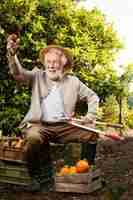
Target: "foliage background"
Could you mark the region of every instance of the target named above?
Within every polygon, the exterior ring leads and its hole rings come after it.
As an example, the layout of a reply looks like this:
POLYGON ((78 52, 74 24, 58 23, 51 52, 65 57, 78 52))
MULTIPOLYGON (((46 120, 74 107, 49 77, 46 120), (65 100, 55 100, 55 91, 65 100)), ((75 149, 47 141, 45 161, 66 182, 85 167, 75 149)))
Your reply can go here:
MULTIPOLYGON (((115 98, 123 94, 123 87, 121 87, 121 81, 118 77, 116 72, 112 65, 119 51, 122 47, 122 43, 117 33, 114 29, 112 23, 106 23, 106 16, 101 11, 96 8, 91 10, 77 7, 76 1, 70 0, 31 0, 1 0, 0 5, 0 129, 2 129, 4 134, 19 133, 17 127, 20 122, 26 113, 28 109, 30 101, 30 90, 16 83, 11 76, 9 72, 6 56, 6 39, 9 34, 15 33, 21 38, 21 45, 19 51, 17 53, 21 63, 26 68, 31 69, 35 66, 41 67, 41 64, 38 59, 38 54, 40 49, 48 44, 58 44, 66 47, 70 47, 73 55, 73 73, 81 79, 84 83, 95 91, 100 96, 100 105, 103 106, 102 112, 104 112, 105 103, 112 93, 115 98)), ((84 111, 83 105, 79 110, 84 111)))

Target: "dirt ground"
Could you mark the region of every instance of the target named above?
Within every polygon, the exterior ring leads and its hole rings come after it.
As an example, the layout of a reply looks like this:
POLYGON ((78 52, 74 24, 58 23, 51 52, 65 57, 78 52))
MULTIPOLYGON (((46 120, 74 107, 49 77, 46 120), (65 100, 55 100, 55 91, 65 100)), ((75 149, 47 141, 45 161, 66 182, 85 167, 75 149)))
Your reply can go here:
POLYGON ((70 193, 72 194, 66 193, 42 193, 44 194, 36 193, 37 194, 28 193, 21 191, 14 191, 10 188, 3 188, 1 185, 0 192, 0 200, 55 200, 53 199, 60 200, 133 200, 133 130, 130 130, 124 140, 120 141, 116 141, 109 139, 104 140, 100 140, 98 144, 97 153, 96 166, 101 169, 102 174, 102 178, 104 179, 106 183, 103 187, 103 188, 91 194, 76 194, 70 193))

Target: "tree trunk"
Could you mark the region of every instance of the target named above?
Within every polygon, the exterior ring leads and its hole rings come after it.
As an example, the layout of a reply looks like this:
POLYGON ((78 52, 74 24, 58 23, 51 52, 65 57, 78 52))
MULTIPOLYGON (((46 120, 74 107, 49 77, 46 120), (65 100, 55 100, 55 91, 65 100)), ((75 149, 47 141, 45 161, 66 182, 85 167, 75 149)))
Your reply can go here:
POLYGON ((121 124, 122 124, 122 97, 120 97, 119 100, 119 119, 118 123, 121 124))

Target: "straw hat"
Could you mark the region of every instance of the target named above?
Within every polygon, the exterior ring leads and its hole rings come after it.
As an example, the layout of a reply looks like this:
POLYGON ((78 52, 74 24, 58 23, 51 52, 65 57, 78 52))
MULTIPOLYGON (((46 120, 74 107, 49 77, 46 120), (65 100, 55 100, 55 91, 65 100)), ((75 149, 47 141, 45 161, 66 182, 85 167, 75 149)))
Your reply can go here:
POLYGON ((65 69, 71 69, 72 67, 72 53, 70 49, 69 48, 65 48, 57 45, 49 45, 46 47, 41 49, 39 53, 39 58, 42 64, 44 64, 44 58, 46 54, 47 53, 52 49, 56 49, 60 51, 66 56, 67 60, 67 62, 65 66, 64 65, 65 69))

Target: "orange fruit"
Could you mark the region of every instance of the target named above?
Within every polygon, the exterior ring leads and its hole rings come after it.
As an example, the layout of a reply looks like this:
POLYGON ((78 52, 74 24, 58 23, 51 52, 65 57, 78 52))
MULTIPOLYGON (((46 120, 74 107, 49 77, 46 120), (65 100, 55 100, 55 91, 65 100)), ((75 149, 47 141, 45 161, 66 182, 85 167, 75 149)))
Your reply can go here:
POLYGON ((81 173, 89 171, 90 165, 89 165, 87 160, 79 160, 76 164, 76 169, 78 173, 81 173))
POLYGON ((23 139, 19 139, 19 140, 15 146, 15 148, 18 148, 22 147, 23 141, 23 139))
POLYGON ((70 170, 71 169, 67 166, 63 166, 65 167, 62 167, 59 173, 61 176, 69 174, 70 170))
POLYGON ((77 169, 76 166, 71 166, 69 170, 69 174, 73 174, 77 173, 77 169))
POLYGON ((10 35, 11 38, 15 43, 17 39, 18 38, 16 34, 14 33, 10 35))
POLYGON ((17 145, 17 141, 15 140, 16 141, 12 141, 11 146, 11 147, 15 147, 17 145))

